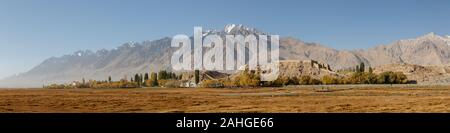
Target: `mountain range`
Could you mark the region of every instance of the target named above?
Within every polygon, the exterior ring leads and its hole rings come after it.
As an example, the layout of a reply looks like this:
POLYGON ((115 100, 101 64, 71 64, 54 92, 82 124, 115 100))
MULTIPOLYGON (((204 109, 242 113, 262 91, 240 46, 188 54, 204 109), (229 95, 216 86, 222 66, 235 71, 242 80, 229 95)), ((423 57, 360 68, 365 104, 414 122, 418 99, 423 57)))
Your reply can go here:
MULTIPOLYGON (((170 61, 172 53, 177 49, 170 47, 171 40, 170 36, 156 40, 139 42, 129 42, 110 50, 103 49, 94 52, 89 50, 77 51, 73 53, 57 57, 52 57, 45 60, 27 72, 2 79, 0 82, 0 87, 40 87, 43 85, 54 83, 67 83, 73 81, 78 81, 84 78, 87 80, 91 79, 100 80, 106 80, 108 76, 112 76, 112 80, 118 80, 122 78, 129 78, 136 73, 154 72, 161 70, 171 70, 170 61)), ((321 44, 312 42, 307 42, 291 37, 280 37, 280 60, 314 60, 329 64, 333 70, 342 69, 353 67, 363 62, 368 66, 375 67, 388 64, 397 64, 401 63, 428 66, 446 66, 450 65, 450 36, 441 36, 434 33, 429 33, 416 38, 399 40, 386 45, 379 45, 375 47, 367 49, 351 50, 339 50, 327 47, 321 44)), ((203 35, 214 34, 224 35, 233 34, 253 34, 257 35, 265 33, 257 29, 242 25, 230 24, 225 26, 223 30, 215 30, 205 31, 203 35)))

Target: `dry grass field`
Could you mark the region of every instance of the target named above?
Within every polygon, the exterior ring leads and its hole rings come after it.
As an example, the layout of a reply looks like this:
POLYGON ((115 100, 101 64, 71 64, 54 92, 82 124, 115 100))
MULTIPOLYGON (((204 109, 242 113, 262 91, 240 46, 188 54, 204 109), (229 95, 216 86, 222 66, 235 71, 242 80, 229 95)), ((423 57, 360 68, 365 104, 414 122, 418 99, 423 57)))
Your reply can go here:
POLYGON ((0 112, 111 112, 334 112, 450 112, 450 86, 417 86, 413 87, 397 86, 389 87, 383 86, 345 87, 321 86, 293 86, 295 87, 272 88, 222 89, 194 88, 151 88, 129 89, 68 89, 64 90, 60 89, 0 89, 0 112))

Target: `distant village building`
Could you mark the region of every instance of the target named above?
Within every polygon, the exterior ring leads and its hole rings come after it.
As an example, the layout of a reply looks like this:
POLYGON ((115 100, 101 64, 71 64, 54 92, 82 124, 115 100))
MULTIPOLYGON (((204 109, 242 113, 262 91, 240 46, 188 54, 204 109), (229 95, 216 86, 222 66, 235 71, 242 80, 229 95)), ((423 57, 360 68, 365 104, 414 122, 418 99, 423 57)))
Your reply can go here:
POLYGON ((312 60, 304 60, 300 62, 303 62, 301 63, 309 64, 311 67, 316 68, 325 69, 331 71, 332 71, 332 70, 329 64, 323 63, 319 63, 318 61, 312 60))
POLYGON ((208 80, 216 80, 224 78, 226 78, 230 75, 226 73, 222 73, 217 71, 200 71, 200 78, 199 76, 200 81, 198 85, 197 83, 196 85, 194 77, 194 72, 187 72, 182 74, 182 82, 180 86, 181 87, 189 87, 187 88, 197 87, 203 82, 201 81, 208 80))
POLYGON ((70 84, 70 85, 75 87, 76 86, 80 86, 82 84, 78 81, 72 81, 70 84))
POLYGON ((183 80, 181 84, 180 83, 180 87, 191 88, 196 87, 199 85, 195 84, 195 81, 193 80, 183 80))

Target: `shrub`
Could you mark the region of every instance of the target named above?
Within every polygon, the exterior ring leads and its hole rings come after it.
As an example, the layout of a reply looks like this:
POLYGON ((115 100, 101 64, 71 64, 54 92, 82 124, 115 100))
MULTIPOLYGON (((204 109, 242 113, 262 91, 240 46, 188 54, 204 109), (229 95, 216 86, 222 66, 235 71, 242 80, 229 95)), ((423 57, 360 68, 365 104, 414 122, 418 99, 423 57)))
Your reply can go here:
POLYGON ((220 88, 224 87, 224 84, 218 80, 205 80, 201 82, 200 85, 201 87, 208 88, 220 88))
POLYGON ((396 83, 400 84, 404 84, 408 83, 408 79, 407 78, 405 74, 404 76, 404 74, 400 72, 397 72, 395 73, 396 77, 396 81, 395 79, 396 83))
POLYGON ((369 84, 376 84, 377 82, 377 75, 372 73, 373 72, 368 72, 370 73, 366 73, 366 83, 369 84))
POLYGON ((171 80, 162 79, 158 79, 160 80, 157 80, 157 85, 162 86, 160 87, 165 87, 165 84, 169 81, 171 80))
POLYGON ((353 84, 361 84, 365 83, 365 79, 364 74, 363 72, 356 72, 352 74, 348 80, 348 83, 353 84))
MULTIPOLYGON (((166 87, 173 88, 180 87, 182 83, 181 81, 172 79, 160 79, 162 80, 158 80, 158 83, 156 83, 162 87, 166 87)), ((151 83, 154 81, 149 80, 146 82, 151 83)))
POLYGON ((270 86, 284 86, 288 84, 289 82, 289 78, 287 77, 279 76, 277 79, 271 82, 270 81, 270 86))
POLYGON ((254 71, 251 71, 245 70, 239 74, 234 80, 236 81, 235 84, 240 87, 255 87, 260 86, 261 81, 260 80, 259 73, 254 71))
POLYGON ((150 77, 151 75, 150 80, 152 82, 148 82, 147 85, 152 86, 158 86, 158 75, 155 73, 151 73, 150 77))
POLYGON ((220 83, 221 81, 224 87, 233 88, 238 86, 235 81, 229 80, 230 79, 226 79, 224 80, 220 80, 219 79, 220 83))
POLYGON ((404 75, 404 74, 400 72, 396 72, 388 71, 389 72, 384 72, 379 75, 377 79, 378 79, 378 83, 391 84, 403 84, 408 83, 408 81, 406 75, 404 75))
POLYGON ((299 85, 299 78, 295 77, 292 77, 288 78, 288 83, 286 84, 291 85, 299 85))
POLYGON ((164 84, 165 87, 172 88, 177 88, 181 86, 182 82, 178 80, 167 80, 164 84))
POLYGON ((325 85, 334 84, 338 84, 339 83, 337 78, 332 77, 327 75, 326 75, 324 76, 323 76, 321 80, 322 82, 322 84, 327 84, 325 85))
POLYGON ((321 81, 317 79, 313 78, 310 80, 311 85, 317 85, 321 84, 321 81))
POLYGON ((309 76, 301 76, 299 80, 299 84, 302 85, 311 85, 311 79, 313 79, 309 76))
POLYGON ((391 84, 395 83, 395 76, 394 72, 390 71, 386 72, 381 73, 378 77, 378 81, 376 81, 380 84, 391 84))

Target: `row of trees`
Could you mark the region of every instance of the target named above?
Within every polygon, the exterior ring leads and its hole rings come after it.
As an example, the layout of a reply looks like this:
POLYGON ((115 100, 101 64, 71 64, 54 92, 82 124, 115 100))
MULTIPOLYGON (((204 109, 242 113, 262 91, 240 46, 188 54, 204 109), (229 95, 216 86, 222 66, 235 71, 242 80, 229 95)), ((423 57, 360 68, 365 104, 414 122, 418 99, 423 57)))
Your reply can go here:
POLYGON ((246 69, 243 71, 233 79, 228 78, 224 79, 214 80, 205 80, 200 83, 200 86, 203 87, 212 88, 231 87, 256 87, 261 86, 260 74, 260 70, 250 70, 246 69))
POLYGON ((399 72, 395 72, 389 71, 378 74, 373 73, 372 67, 371 69, 370 66, 367 73, 364 68, 364 63, 359 64, 361 65, 356 66, 355 71, 350 74, 350 75, 345 77, 341 77, 326 75, 320 78, 314 78, 308 75, 297 77, 288 77, 280 76, 277 80, 268 82, 264 82, 260 80, 260 75, 258 70, 254 71, 245 70, 242 72, 232 80, 231 79, 213 80, 207 80, 202 82, 201 86, 204 87, 248 87, 271 86, 275 86, 298 85, 317 85, 324 84, 322 85, 343 84, 405 84, 409 82, 407 78, 403 73, 399 72))
MULTIPOLYGON (((364 62, 356 66, 353 73, 352 71, 348 76, 342 77, 327 75, 320 78, 315 78, 307 75, 296 77, 288 77, 280 76, 276 81, 265 82, 261 81, 260 75, 261 71, 259 70, 249 70, 247 69, 243 71, 238 75, 231 79, 230 78, 215 80, 204 80, 200 83, 200 70, 194 70, 194 82, 202 87, 249 87, 272 86, 301 85, 317 85, 322 84, 326 85, 337 84, 403 84, 408 83, 407 77, 402 73, 389 71, 378 74, 374 74, 371 67, 366 73, 364 62)), ((43 86, 46 88, 128 88, 151 87, 159 86, 172 87, 180 87, 182 76, 168 71, 163 70, 163 71, 141 74, 135 74, 130 80, 122 79, 119 81, 113 81, 110 75, 107 80, 103 81, 90 80, 86 83, 83 77, 82 82, 77 82, 70 84, 54 84, 47 86, 43 86)))
MULTIPOLYGON (((350 67, 345 69, 337 70, 337 72, 365 72, 365 64, 361 62, 360 64, 355 66, 356 67, 350 67)), ((371 67, 369 67, 368 70, 368 72, 372 73, 373 72, 373 68, 371 67)))
POLYGON ((157 73, 153 73, 155 72, 150 73, 150 77, 148 73, 145 73, 144 76, 141 74, 135 74, 134 78, 135 79, 131 78, 131 82, 135 82, 139 87, 153 87, 157 86, 164 85, 165 82, 167 82, 167 80, 179 80, 181 79, 181 75, 177 75, 173 72, 165 71, 167 70, 162 70, 157 73))
POLYGON ((110 81, 112 80, 105 81, 107 80, 103 81, 89 80, 87 83, 83 78, 82 82, 79 82, 77 81, 70 84, 53 84, 45 86, 43 86, 43 88, 54 89, 66 89, 85 88, 135 88, 139 87, 137 83, 124 80, 123 79, 119 81, 110 81))
POLYGON ((259 77, 255 74, 249 73, 246 74, 244 73, 236 78, 235 80, 207 80, 202 82, 201 86, 204 87, 248 87, 271 86, 275 86, 298 85, 326 85, 349 84, 405 84, 409 82, 404 74, 400 72, 396 72, 388 71, 389 72, 384 72, 380 74, 376 74, 367 72, 360 72, 354 73, 350 76, 345 78, 329 76, 324 76, 318 79, 314 78, 310 76, 292 77, 280 77, 274 81, 266 82, 260 81, 259 77))
POLYGON ((153 72, 149 75, 148 73, 142 74, 135 74, 133 78, 132 76, 129 81, 125 79, 122 79, 118 81, 113 81, 111 76, 108 76, 108 79, 103 81, 91 80, 90 79, 87 83, 84 78, 83 78, 81 82, 79 81, 75 81, 69 84, 55 84, 45 85, 42 87, 47 88, 55 89, 82 88, 130 88, 149 87, 153 87, 163 85, 170 81, 175 80, 179 80, 181 79, 181 75, 176 75, 175 73, 163 70, 156 73, 153 72))
POLYGON ((321 83, 324 84, 404 84, 408 83, 408 81, 407 76, 400 72, 396 72, 388 71, 378 74, 376 74, 368 72, 360 72, 354 73, 349 77, 343 78, 339 78, 328 76, 323 76, 321 79, 321 83))

